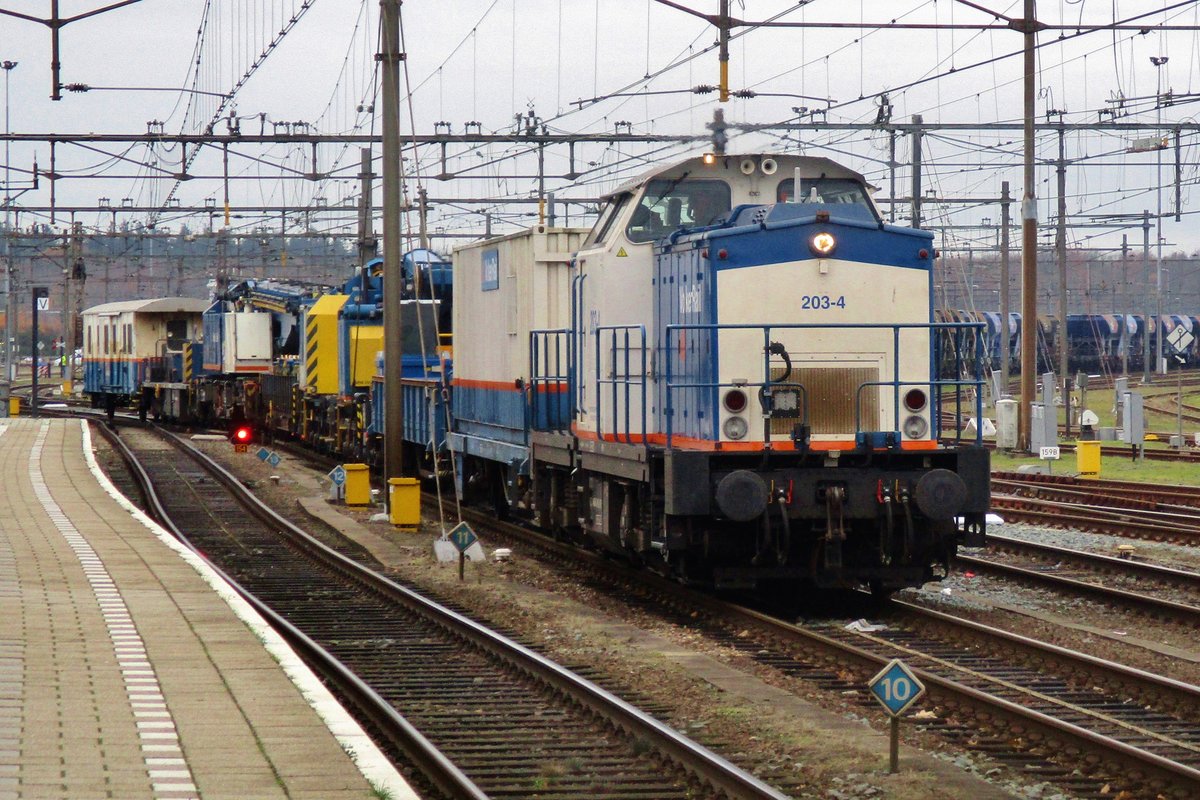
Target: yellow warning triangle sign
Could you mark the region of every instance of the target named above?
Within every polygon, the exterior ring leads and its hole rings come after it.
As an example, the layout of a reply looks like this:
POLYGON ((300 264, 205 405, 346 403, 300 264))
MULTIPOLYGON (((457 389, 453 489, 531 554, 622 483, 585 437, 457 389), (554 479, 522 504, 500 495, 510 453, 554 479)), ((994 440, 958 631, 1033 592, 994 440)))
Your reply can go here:
POLYGON ((627 257, 628 255, 625 249, 621 247, 616 254, 617 257, 627 257))

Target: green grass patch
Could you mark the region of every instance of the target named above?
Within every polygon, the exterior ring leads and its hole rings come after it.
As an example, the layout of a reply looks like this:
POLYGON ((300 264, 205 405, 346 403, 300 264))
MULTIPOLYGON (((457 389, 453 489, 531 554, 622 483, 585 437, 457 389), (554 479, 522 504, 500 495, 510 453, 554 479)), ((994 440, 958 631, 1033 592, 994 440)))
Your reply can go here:
MULTIPOLYGON (((1100 478, 1162 484, 1200 486, 1200 463, 1149 460, 1135 461, 1128 456, 1116 457, 1105 454, 1101 456, 1100 478)), ((1078 471, 1076 453, 1064 452, 1061 460, 1043 462, 1040 458, 993 451, 991 465, 993 470, 1016 471, 1019 466, 1027 464, 1048 464, 1052 474, 1077 475, 1078 471)))

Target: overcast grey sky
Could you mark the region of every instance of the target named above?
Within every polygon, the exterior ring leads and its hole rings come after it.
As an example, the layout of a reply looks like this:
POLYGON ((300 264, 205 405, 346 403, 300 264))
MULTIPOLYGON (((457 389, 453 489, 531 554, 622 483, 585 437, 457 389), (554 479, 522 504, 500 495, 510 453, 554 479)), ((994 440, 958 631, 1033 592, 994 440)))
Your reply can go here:
MULTIPOLYGON (((713 29, 702 20, 646 0, 409 0, 402 5, 408 85, 416 88, 401 125, 425 134, 445 120, 456 132, 475 119, 485 132, 508 129, 514 114, 532 109, 556 132, 609 132, 621 121, 637 132, 703 135, 716 98, 685 91, 718 79, 713 29), (572 101, 607 97, 577 110, 572 101), (638 97, 609 95, 653 91, 638 97)), ((920 114, 934 123, 1016 121, 1020 115, 1020 57, 1021 36, 1011 31, 758 29, 737 37, 731 47, 731 86, 765 95, 724 106, 732 122, 767 123, 795 119, 794 107, 827 108, 830 122, 869 122, 876 118, 878 92, 889 89, 894 121, 920 114)), ((201 22, 207 20, 199 86, 225 93, 281 25, 302 9, 300 0, 148 0, 67 26, 62 33, 63 82, 104 87, 187 88, 201 22)), ((368 132, 376 121, 358 105, 371 102, 378 9, 375 0, 316 0, 235 97, 244 132, 258 132, 261 114, 269 122, 308 122, 320 133, 368 132)), ((1164 122, 1193 119, 1192 92, 1200 75, 1196 33, 1109 32, 1076 35, 1049 31, 1040 35, 1038 115, 1062 109, 1068 122, 1096 121, 1101 109, 1121 109, 1125 120, 1155 122, 1156 80, 1182 101, 1161 111, 1164 122), (1160 77, 1149 60, 1152 55, 1169 55, 1160 77)), ((95 91, 50 102, 49 31, 41 25, 0 16, 0 58, 21 62, 11 74, 11 128, 20 133, 144 132, 150 120, 163 120, 166 133, 186 131, 185 109, 212 109, 215 99, 172 92, 95 91)), ((1088 164, 1069 168, 1068 209, 1073 216, 1134 213, 1156 206, 1156 154, 1126 154, 1134 137, 1092 133, 1068 136, 1068 158, 1088 164)), ((1020 193, 1019 134, 954 133, 926 140, 926 186, 944 196, 995 195, 1002 179, 1020 193)), ((146 180, 152 162, 169 169, 180 153, 106 147, 99 152, 65 148, 58 153, 61 174, 110 176, 59 181, 58 203, 92 205, 100 196, 162 202, 172 182, 146 180)), ((940 23, 961 25, 995 20, 949 0, 816 0, 806 3, 748 0, 733 3, 735 14, 749 20, 940 23)), ((308 149, 276 146, 255 154, 260 162, 235 157, 232 172, 267 180, 235 182, 234 203, 305 204, 318 195, 333 203, 356 192, 357 151, 323 147, 321 168, 337 163, 345 168, 328 182, 281 180, 278 164, 306 172, 308 149)), ((1200 4, 1142 0, 1061 0, 1039 3, 1039 18, 1050 23, 1103 23, 1167 9, 1140 22, 1200 26, 1200 4)), ((737 137, 730 149, 789 148, 840 159, 885 186, 886 138, 880 134, 821 133, 785 140, 770 136, 737 137)), ((430 195, 527 196, 534 182, 497 176, 531 172, 531 161, 508 165, 499 159, 512 148, 491 147, 452 156, 451 169, 472 168, 475 179, 450 183, 428 181, 430 195)), ((581 160, 608 166, 559 194, 596 195, 652 161, 686 155, 687 149, 625 147, 581 149, 581 160)), ((962 210, 931 206, 926 219, 962 224, 1000 217, 997 208, 962 210)), ((1198 151, 1195 136, 1183 137, 1185 213, 1192 210, 1198 151)), ((1200 247, 1194 219, 1164 223, 1164 239, 1191 251, 1200 247)), ((220 196, 220 184, 194 179, 177 194, 186 205, 220 196)), ((457 230, 479 230, 479 218, 445 207, 434 224, 457 230)), ((27 170, 35 156, 48 169, 48 147, 19 145, 12 148, 12 167, 27 170)), ((1045 220, 1053 207, 1053 169, 1040 167, 1038 192, 1045 220)), ((0 0, 1 8, 48 15, 48 1, 0 0)), ((47 180, 18 199, 24 205, 48 205, 47 180)), ((64 15, 101 7, 105 0, 61 0, 64 15)), ((220 161, 211 153, 196 163, 193 173, 216 174, 220 161)), ((1020 0, 986 4, 1001 14, 1020 16, 1020 0)), ((549 169, 565 170, 565 151, 548 154, 549 169)), ((430 150, 419 167, 423 176, 439 169, 430 150)), ((1038 157, 1054 158, 1056 142, 1045 136, 1038 157)), ((1072 240, 1087 245, 1115 241, 1092 238, 1076 229, 1072 240)), ((718 0, 692 0, 691 6, 713 14, 718 0)), ((1173 175, 1173 152, 1167 151, 1164 177, 1173 175)), ((908 143, 901 139, 898 161, 908 161, 908 143)), ((1174 191, 1166 190, 1163 207, 1171 211, 1174 191)))

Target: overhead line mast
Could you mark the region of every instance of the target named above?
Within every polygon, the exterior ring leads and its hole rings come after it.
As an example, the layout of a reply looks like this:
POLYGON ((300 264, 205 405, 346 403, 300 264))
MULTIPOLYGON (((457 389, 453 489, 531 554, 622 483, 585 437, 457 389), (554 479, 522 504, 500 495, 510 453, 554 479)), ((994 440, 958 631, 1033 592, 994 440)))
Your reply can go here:
MULTIPOLYGON (((1018 448, 1027 451, 1031 445, 1032 418, 1032 403, 1035 391, 1037 328, 1036 300, 1037 284, 1037 209, 1034 159, 1035 155, 1034 112, 1036 93, 1036 66, 1035 62, 1036 36, 1039 24, 1036 19, 1035 0, 1024 0, 1024 19, 1019 22, 1024 35, 1024 185, 1021 209, 1022 217, 1022 327, 1020 356, 1021 378, 1020 404, 1018 426, 1018 448)), ((1053 413, 1053 409, 1047 409, 1045 413, 1053 413)))
MULTIPOLYGON (((378 57, 381 64, 382 104, 382 153, 384 274, 383 278, 385 407, 384 486, 388 488, 390 478, 405 477, 404 451, 401 444, 403 432, 403 411, 400 378, 402 370, 402 314, 401 213, 401 148, 399 122, 399 65, 406 55, 400 51, 399 11, 402 0, 380 0, 381 19, 381 52, 378 57)), ((389 510, 391 506, 390 492, 384 491, 389 510)))

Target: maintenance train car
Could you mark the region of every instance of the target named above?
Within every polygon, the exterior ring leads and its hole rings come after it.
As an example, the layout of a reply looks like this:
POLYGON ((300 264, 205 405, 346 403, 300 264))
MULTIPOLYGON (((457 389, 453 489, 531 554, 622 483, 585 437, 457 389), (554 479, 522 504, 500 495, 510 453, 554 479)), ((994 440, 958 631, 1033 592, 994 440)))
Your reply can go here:
POLYGON ((115 302, 95 306, 83 311, 83 360, 84 392, 90 399, 93 407, 105 407, 111 415, 118 407, 133 405, 144 418, 155 397, 166 391, 181 390, 187 386, 197 372, 200 353, 194 346, 201 338, 202 315, 209 303, 193 298, 176 297, 115 302))
MULTIPOLYGON (((259 438, 285 437, 350 460, 378 463, 382 453, 382 408, 372 408, 373 399, 382 400, 380 354, 383 348, 383 289, 382 260, 374 259, 337 287, 254 279, 230 287, 211 302, 190 301, 194 319, 186 346, 190 354, 186 375, 167 384, 144 372, 133 376, 129 393, 138 397, 141 414, 174 422, 233 428, 249 426, 259 438)), ((449 373, 450 344, 445 337, 439 342, 439 320, 445 307, 439 293, 448 293, 449 263, 422 249, 408 255, 402 295, 402 379, 437 384, 449 373)), ((427 417, 414 411, 406 429, 408 446, 427 461, 430 437, 419 434, 413 426, 427 417)), ((153 303, 148 311, 130 309, 131 324, 152 323, 153 303)))
POLYGON ((989 498, 988 454, 978 443, 949 447, 939 444, 941 389, 971 388, 978 404, 980 374, 942 379, 936 373, 941 327, 978 333, 983 324, 933 323, 931 234, 884 224, 862 176, 827 159, 790 156, 696 157, 644 175, 612 193, 592 230, 544 227, 463 247, 453 254, 455 355, 450 442, 460 490, 495 504, 499 513, 521 510, 549 529, 624 554, 678 578, 726 587, 779 588, 868 586, 881 594, 943 575, 959 541, 982 543, 989 498))

